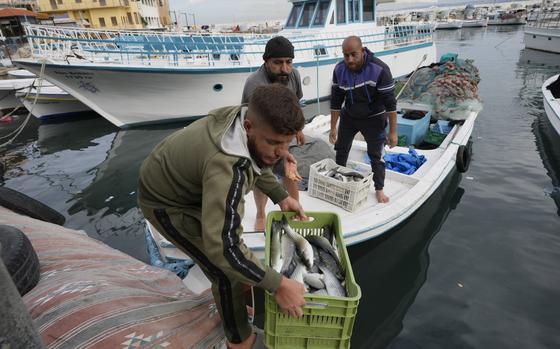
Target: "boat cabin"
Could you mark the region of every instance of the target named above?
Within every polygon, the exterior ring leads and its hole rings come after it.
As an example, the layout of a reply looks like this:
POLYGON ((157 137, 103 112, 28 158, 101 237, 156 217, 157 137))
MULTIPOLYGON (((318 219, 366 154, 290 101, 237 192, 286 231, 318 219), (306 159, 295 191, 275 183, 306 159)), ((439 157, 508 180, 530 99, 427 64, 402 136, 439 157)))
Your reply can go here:
POLYGON ((375 8, 378 1, 374 0, 306 0, 304 1, 292 0, 293 6, 283 29, 299 29, 335 26, 357 23, 366 23, 370 22, 375 24, 375 8))

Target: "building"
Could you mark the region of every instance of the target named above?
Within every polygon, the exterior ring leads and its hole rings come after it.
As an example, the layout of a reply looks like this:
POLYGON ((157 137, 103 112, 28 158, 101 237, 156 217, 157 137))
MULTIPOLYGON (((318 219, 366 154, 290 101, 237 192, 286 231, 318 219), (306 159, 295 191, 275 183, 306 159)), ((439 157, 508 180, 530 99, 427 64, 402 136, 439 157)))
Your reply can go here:
POLYGON ((171 25, 168 0, 38 0, 40 12, 46 13, 55 18, 67 18, 76 22, 77 24, 85 27, 103 29, 161 29, 167 26, 171 25))
POLYGON ((3 39, 3 45, 19 45, 26 42, 25 36, 25 32, 22 26, 25 23, 29 23, 34 24, 36 21, 37 14, 28 10, 19 8, 2 8, 0 11, 0 32, 3 39))

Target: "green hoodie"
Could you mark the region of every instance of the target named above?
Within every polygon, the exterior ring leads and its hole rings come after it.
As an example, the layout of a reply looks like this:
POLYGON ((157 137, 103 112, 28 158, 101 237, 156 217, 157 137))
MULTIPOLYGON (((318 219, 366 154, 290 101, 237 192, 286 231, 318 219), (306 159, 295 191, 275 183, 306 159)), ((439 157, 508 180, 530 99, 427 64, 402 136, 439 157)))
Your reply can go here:
POLYGON ((286 198, 288 194, 276 179, 269 168, 260 169, 251 157, 247 147, 247 139, 243 125, 243 120, 246 108, 239 106, 222 108, 211 111, 207 117, 194 122, 189 126, 170 135, 157 146, 143 163, 140 170, 138 202, 143 209, 169 209, 194 218, 201 225, 183 226, 187 235, 192 234, 202 239, 202 249, 207 257, 231 279, 273 292, 279 287, 281 275, 269 267, 263 267, 259 260, 246 246, 241 238, 243 231, 241 221, 244 214, 244 196, 256 186, 260 189, 276 203, 286 198))

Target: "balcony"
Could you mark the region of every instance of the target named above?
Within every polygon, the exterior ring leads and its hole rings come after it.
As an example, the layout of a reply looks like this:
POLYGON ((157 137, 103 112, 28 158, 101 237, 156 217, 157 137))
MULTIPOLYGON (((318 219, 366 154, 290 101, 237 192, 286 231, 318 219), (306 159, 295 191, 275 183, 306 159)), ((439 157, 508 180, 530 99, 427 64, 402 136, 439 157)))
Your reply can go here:
POLYGON ((92 9, 108 8, 129 7, 129 0, 100 0, 96 1, 86 0, 65 0, 61 3, 56 0, 50 0, 50 5, 42 5, 40 11, 44 12, 61 11, 81 10, 92 9))

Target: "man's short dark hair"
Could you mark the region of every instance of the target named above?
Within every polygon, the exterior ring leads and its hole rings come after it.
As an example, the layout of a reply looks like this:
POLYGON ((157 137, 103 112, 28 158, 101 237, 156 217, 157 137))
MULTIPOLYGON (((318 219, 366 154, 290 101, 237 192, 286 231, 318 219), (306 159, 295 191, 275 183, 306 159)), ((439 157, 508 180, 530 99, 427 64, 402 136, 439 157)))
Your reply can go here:
POLYGON ((252 112, 256 113, 259 118, 267 123, 275 132, 285 135, 292 135, 302 130, 305 124, 305 120, 298 100, 295 94, 289 88, 277 83, 257 87, 252 94, 249 103, 249 108, 252 112))

